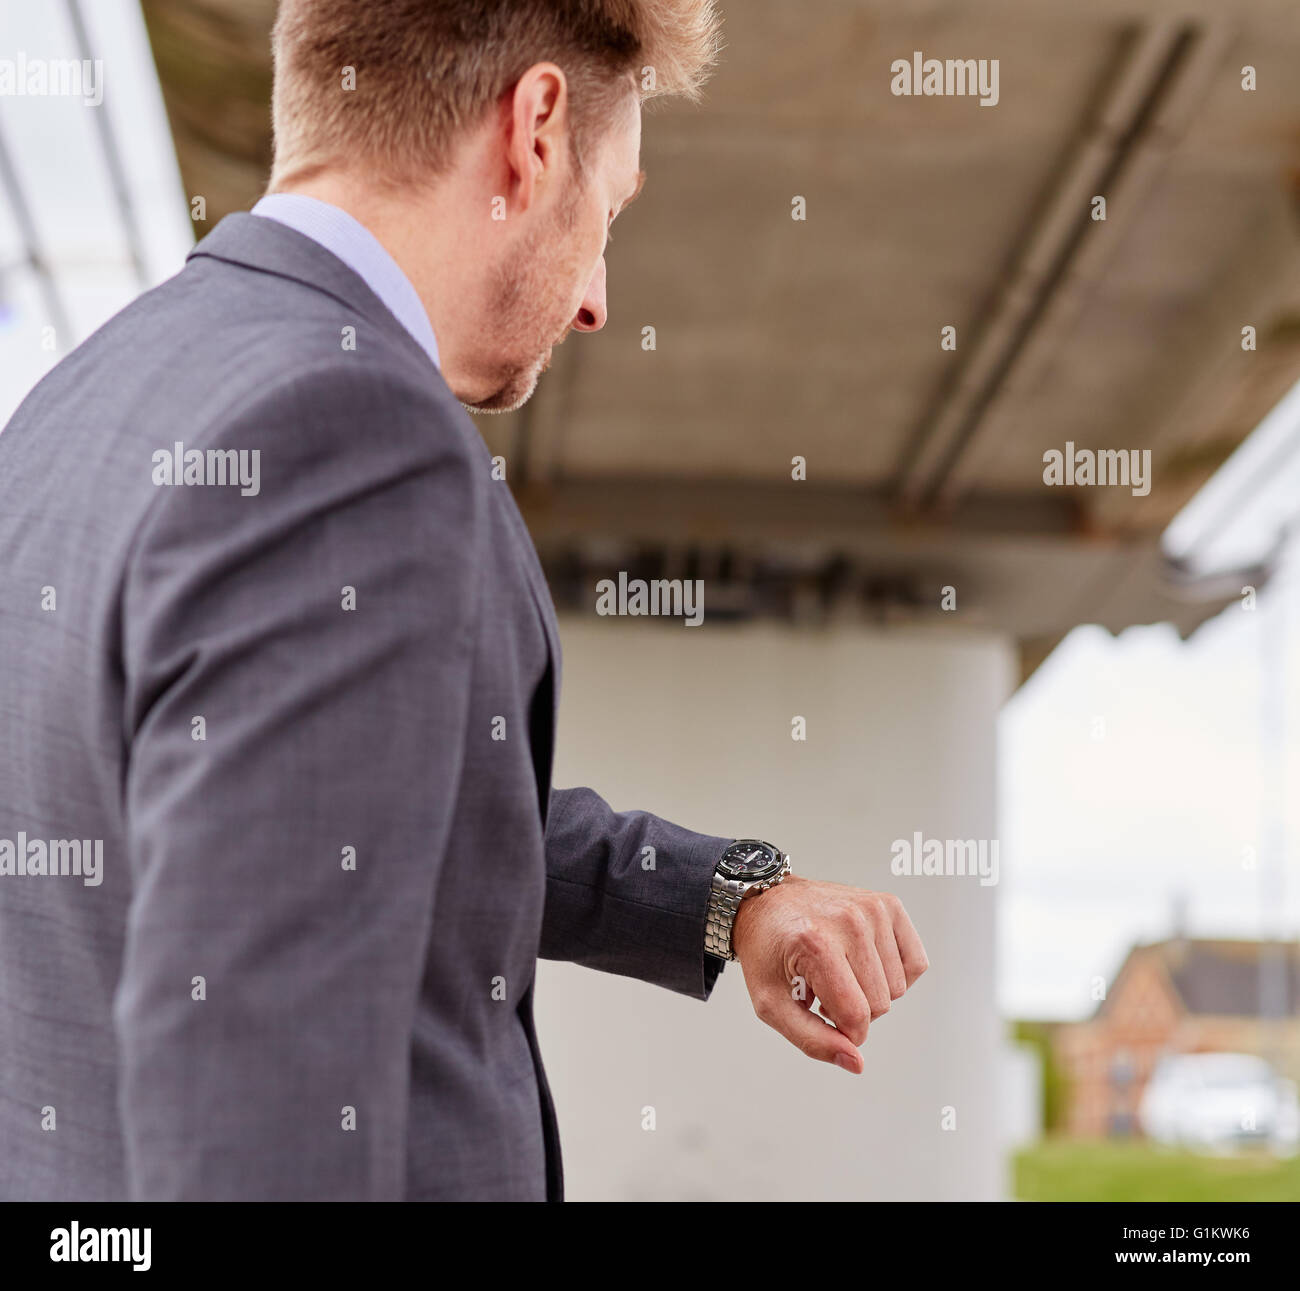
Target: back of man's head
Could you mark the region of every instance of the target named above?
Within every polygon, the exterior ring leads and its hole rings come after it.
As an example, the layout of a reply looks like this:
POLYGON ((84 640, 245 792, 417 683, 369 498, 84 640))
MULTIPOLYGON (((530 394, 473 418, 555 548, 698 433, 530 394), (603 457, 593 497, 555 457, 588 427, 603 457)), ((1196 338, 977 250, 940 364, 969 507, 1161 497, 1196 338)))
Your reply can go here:
POLYGON ((448 165, 459 134, 476 125, 531 65, 551 61, 565 71, 573 108, 573 147, 581 162, 584 141, 599 127, 615 97, 635 90, 643 99, 668 94, 696 97, 716 58, 719 19, 712 0, 282 0, 273 36, 275 161, 271 188, 314 171, 344 164, 364 166, 375 176, 400 183, 433 179, 448 165))

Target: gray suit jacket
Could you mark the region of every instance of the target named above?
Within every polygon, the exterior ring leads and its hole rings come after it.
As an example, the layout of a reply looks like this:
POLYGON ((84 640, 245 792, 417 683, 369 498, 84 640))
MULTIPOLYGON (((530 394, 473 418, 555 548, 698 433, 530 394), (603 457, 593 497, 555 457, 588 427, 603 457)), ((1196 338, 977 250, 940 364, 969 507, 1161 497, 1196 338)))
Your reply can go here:
POLYGON ((533 1028, 532 999, 536 957, 567 959, 707 999, 720 965, 702 951, 710 876, 727 839, 692 833, 644 812, 615 813, 591 790, 550 787, 561 659, 552 604, 527 529, 480 436, 418 344, 351 270, 308 238, 262 217, 233 215, 199 245, 180 274, 133 303, 54 368, 0 433, 0 1197, 20 1199, 208 1198, 557 1199, 563 1190, 554 1116, 533 1028), (202 484, 161 484, 173 462, 202 484))

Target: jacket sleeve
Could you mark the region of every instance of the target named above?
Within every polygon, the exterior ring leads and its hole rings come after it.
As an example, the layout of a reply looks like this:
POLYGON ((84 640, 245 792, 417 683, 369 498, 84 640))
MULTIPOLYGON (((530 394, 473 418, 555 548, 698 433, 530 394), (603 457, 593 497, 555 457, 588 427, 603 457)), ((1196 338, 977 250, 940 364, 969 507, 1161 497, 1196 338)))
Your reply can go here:
POLYGON ((696 833, 642 811, 616 812, 588 787, 551 791, 545 838, 547 883, 541 957, 575 962, 585 966, 635 978, 704 1000, 708 998, 724 962, 704 953, 704 937, 707 906, 713 872, 730 839, 696 833))
POLYGON ((132 888, 126 946, 113 1009, 120 1054, 119 1105, 132 1199, 400 1199, 405 1191, 407 1089, 413 1021, 459 772, 476 617, 477 463, 450 416, 430 424, 429 394, 361 370, 295 378, 211 435, 205 448, 260 451, 260 492, 246 496, 231 486, 162 488, 135 538, 121 594, 129 767, 124 788, 132 888))

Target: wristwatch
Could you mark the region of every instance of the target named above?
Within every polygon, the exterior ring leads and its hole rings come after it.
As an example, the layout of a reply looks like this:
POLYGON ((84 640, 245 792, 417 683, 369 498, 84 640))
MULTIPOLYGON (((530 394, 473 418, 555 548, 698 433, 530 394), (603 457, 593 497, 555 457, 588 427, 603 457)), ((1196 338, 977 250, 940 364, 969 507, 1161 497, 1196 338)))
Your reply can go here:
POLYGON ((713 876, 706 918, 705 951, 722 960, 735 960, 731 940, 733 924, 741 901, 781 883, 791 872, 790 857, 772 844, 757 839, 741 839, 732 842, 723 853, 713 876))

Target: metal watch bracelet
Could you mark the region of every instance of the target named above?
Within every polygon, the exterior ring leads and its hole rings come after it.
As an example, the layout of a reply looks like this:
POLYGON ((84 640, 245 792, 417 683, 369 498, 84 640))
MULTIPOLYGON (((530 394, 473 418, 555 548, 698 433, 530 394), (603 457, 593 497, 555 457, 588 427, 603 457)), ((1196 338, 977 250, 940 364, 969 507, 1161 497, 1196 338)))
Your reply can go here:
POLYGON ((782 869, 770 879, 748 883, 714 873, 706 914, 705 937, 705 952, 728 962, 736 959, 732 946, 732 930, 741 903, 748 895, 755 895, 780 883, 792 872, 789 855, 783 853, 782 869))

